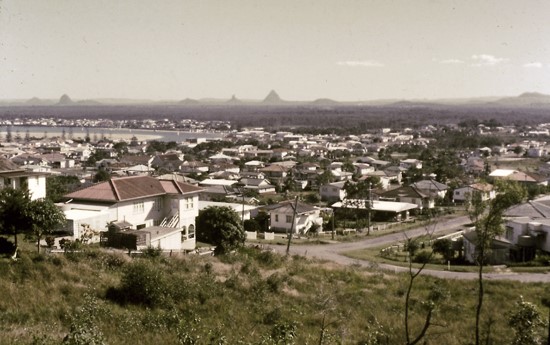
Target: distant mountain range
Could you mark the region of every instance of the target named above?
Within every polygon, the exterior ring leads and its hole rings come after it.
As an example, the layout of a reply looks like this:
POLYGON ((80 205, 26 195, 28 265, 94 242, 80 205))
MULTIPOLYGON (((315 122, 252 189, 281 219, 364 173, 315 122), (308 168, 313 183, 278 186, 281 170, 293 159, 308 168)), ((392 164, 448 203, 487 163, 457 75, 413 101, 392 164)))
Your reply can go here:
POLYGON ((523 93, 518 96, 506 97, 487 97, 471 98, 410 100, 394 99, 363 101, 351 101, 341 102, 326 98, 321 98, 311 101, 290 101, 282 99, 275 90, 271 90, 263 100, 252 100, 238 99, 235 94, 229 99, 204 98, 200 99, 166 100, 161 101, 149 100, 119 99, 97 99, 73 100, 66 94, 62 95, 58 100, 34 98, 26 100, 0 100, 0 106, 72 106, 125 105, 162 105, 185 106, 228 105, 237 105, 244 106, 248 105, 265 106, 304 106, 325 107, 352 106, 356 105, 365 106, 385 106, 403 108, 454 106, 499 107, 550 107, 550 95, 534 92, 523 93))

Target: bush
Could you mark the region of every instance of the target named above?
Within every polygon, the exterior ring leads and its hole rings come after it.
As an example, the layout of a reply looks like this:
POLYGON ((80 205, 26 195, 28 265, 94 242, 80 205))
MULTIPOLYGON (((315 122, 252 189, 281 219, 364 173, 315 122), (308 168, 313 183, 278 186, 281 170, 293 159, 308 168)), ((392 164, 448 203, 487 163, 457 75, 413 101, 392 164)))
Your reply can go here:
POLYGON ((282 264, 284 259, 281 255, 274 253, 270 251, 262 251, 256 256, 256 260, 260 265, 261 266, 267 268, 273 268, 273 269, 281 267, 282 264))
POLYGON ((55 237, 51 236, 46 236, 45 240, 48 248, 53 248, 53 247, 55 243, 55 237))
POLYGON ((426 263, 430 261, 432 254, 431 252, 425 251, 419 251, 413 258, 413 262, 418 263, 426 263))
POLYGON ((143 256, 149 258, 153 258, 160 257, 162 253, 162 249, 159 247, 157 248, 149 246, 143 252, 143 256))
POLYGON ((63 344, 74 345, 102 345, 106 344, 105 338, 101 330, 97 325, 99 317, 105 312, 97 299, 90 295, 84 295, 84 305, 77 309, 75 314, 71 316, 72 321, 71 322, 70 331, 63 340, 63 344))
POLYGON ((433 244, 432 246, 433 252, 442 255, 445 261, 447 261, 451 260, 454 256, 454 251, 452 247, 452 241, 449 239, 437 239, 433 244))
POLYGON ((123 275, 120 287, 116 288, 110 288, 107 292, 107 298, 119 303, 124 304, 128 303, 153 307, 157 307, 165 304, 170 298, 170 292, 169 285, 162 272, 158 267, 147 261, 139 260, 128 265, 123 275))

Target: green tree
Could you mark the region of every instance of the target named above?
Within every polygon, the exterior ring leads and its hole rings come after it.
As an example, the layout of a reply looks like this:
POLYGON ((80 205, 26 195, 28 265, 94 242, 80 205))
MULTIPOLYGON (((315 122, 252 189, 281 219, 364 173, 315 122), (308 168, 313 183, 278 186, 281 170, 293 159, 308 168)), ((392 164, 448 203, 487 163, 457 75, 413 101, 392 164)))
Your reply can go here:
POLYGON ((466 203, 467 212, 475 227, 477 237, 475 253, 475 260, 478 267, 478 299, 476 309, 475 336, 475 345, 481 344, 480 333, 480 328, 481 314, 484 296, 483 267, 489 257, 492 241, 503 232, 503 214, 506 209, 521 202, 525 196, 525 190, 517 183, 508 182, 497 185, 499 193, 494 199, 486 201, 482 200, 480 192, 475 192, 470 195, 466 203))
POLYGON ((259 223, 254 219, 246 219, 244 222, 244 230, 250 232, 256 232, 261 231, 261 228, 259 223))
POLYGON ((329 169, 326 169, 323 173, 319 174, 316 179, 317 185, 320 186, 333 182, 334 182, 335 179, 333 175, 329 169))
POLYGON ((95 183, 107 181, 111 178, 110 174, 104 170, 100 170, 94 175, 93 180, 94 184, 95 183))
POLYGON ((231 207, 214 207, 212 206, 200 211, 196 220, 197 232, 197 240, 203 242, 212 244, 216 246, 215 254, 225 254, 235 249, 244 245, 245 235, 241 220, 238 214, 231 207))
POLYGON ((45 199, 39 199, 30 201, 28 208, 28 214, 31 220, 32 224, 33 235, 36 237, 38 254, 40 251, 40 242, 43 236, 51 233, 58 227, 65 223, 65 216, 62 210, 54 204, 51 200, 45 199))
POLYGON ((28 231, 32 228, 31 219, 28 215, 29 211, 30 197, 29 193, 25 190, 19 189, 14 189, 10 187, 4 187, 0 192, 0 228, 2 233, 12 235, 14 236, 14 242, 16 249, 18 244, 17 239, 17 235, 28 231))
POLYGON ((261 230, 259 231, 267 231, 269 227, 270 217, 268 213, 264 211, 259 211, 257 215, 254 217, 254 221, 255 219, 259 225, 261 230))
POLYGON ((97 151, 93 152, 87 160, 86 162, 86 166, 95 166, 96 162, 106 158, 108 158, 110 157, 108 152, 101 150, 99 151, 97 151))
POLYGON ((435 240, 432 246, 433 252, 442 255, 445 261, 448 261, 452 259, 454 255, 454 252, 452 246, 452 241, 449 239, 438 239, 436 240, 435 240))
POLYGON ((55 202, 61 201, 64 195, 73 191, 81 185, 79 178, 76 176, 63 176, 51 176, 47 177, 46 184, 46 198, 55 202))
POLYGON ((122 141, 118 142, 113 145, 113 148, 117 153, 119 157, 123 155, 124 154, 128 153, 128 145, 126 142, 122 141))

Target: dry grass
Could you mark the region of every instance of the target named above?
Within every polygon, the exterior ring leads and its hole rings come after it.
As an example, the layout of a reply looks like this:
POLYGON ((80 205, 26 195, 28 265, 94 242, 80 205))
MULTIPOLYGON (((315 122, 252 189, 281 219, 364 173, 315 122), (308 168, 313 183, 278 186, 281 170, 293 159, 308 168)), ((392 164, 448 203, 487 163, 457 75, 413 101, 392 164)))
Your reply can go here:
MULTIPOLYGON (((403 343, 403 308, 407 277, 353 266, 346 267, 299 257, 288 258, 252 249, 224 258, 191 256, 183 257, 133 259, 96 250, 70 257, 40 256, 25 252, 19 261, 0 260, 0 344, 29 344, 40 338, 43 344, 59 344, 75 322, 81 322, 75 316, 83 310, 93 317, 93 323, 103 335, 107 344, 172 344, 178 342, 178 332, 207 339, 225 339, 226 344, 258 344, 281 325, 295 327, 297 344, 318 343, 322 320, 330 324, 325 344, 354 344, 363 343, 377 334, 383 343, 394 344, 403 343), (116 303, 106 297, 109 288, 118 287, 127 267, 138 261, 148 262, 161 276, 167 290, 171 292, 163 302, 150 306, 116 303)), ((421 302, 426 299, 431 286, 436 285, 447 290, 450 297, 441 304, 434 317, 435 326, 430 329, 425 344, 462 344, 472 340, 476 284, 469 281, 446 281, 428 277, 420 277, 413 291, 412 328, 415 333, 420 329, 425 311, 421 302)), ((504 344, 512 337, 507 325, 506 316, 520 296, 540 306, 540 299, 545 293, 545 285, 487 281, 486 303, 483 310, 484 320, 493 319, 492 334, 494 344, 504 344)))

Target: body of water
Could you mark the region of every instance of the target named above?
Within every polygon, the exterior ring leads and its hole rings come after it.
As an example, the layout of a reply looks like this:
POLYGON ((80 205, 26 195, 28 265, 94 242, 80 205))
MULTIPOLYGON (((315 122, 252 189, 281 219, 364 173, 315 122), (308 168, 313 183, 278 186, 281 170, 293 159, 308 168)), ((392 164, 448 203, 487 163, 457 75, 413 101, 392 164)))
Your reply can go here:
MULTIPOLYGON (((64 130, 66 139, 84 139, 88 133, 92 140, 104 138, 111 140, 129 139, 134 136, 139 140, 152 140, 181 142, 188 139, 199 138, 223 138, 226 134, 215 132, 187 132, 160 130, 113 128, 83 127, 61 127, 39 126, 11 126, 12 137, 14 138, 18 135, 24 139, 27 133, 32 137, 41 138, 47 135, 47 137, 61 137, 64 130)), ((0 132, 0 136, 4 139, 8 130, 8 126, 2 126, 0 132)))

